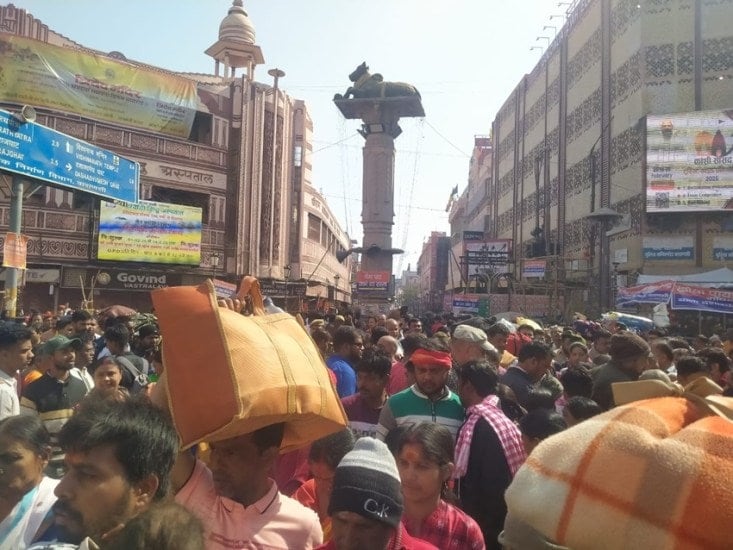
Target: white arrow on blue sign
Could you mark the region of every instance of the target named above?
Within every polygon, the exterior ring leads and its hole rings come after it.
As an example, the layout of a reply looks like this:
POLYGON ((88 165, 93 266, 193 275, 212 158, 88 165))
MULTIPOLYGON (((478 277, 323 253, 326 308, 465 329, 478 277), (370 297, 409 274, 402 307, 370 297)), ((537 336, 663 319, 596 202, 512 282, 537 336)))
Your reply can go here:
POLYGON ((76 190, 89 193, 108 199, 137 203, 139 199, 139 165, 112 152, 33 122, 20 123, 10 113, 0 110, 0 169, 76 190))

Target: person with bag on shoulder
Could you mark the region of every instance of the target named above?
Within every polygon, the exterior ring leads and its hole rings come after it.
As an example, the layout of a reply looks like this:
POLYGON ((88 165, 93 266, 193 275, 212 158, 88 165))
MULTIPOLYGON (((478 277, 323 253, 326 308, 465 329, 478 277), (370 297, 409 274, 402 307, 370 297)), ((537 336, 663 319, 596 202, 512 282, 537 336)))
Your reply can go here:
POLYGON ((138 356, 131 352, 129 344, 130 342, 130 330, 123 324, 115 324, 105 330, 104 336, 107 347, 112 355, 122 367, 122 380, 120 385, 126 389, 132 394, 140 393, 148 384, 148 374, 150 370, 150 366, 147 360, 138 356))

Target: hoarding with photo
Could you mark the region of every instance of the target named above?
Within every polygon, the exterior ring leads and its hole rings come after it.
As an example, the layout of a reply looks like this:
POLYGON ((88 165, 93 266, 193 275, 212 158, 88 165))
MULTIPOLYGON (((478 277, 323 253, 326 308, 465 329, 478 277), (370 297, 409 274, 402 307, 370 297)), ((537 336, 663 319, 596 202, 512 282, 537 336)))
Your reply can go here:
POLYGON ((102 260, 123 261, 191 265, 199 266, 201 261, 202 208, 146 201, 141 201, 137 204, 101 201, 100 206, 97 259, 102 260))
POLYGON ((704 111, 647 117, 646 156, 646 192, 647 212, 681 212, 733 209, 733 108, 719 111, 704 111))
POLYGON ((32 105, 150 131, 163 133, 182 138, 189 138, 198 103, 196 86, 193 81, 162 71, 155 71, 114 58, 75 49, 64 48, 35 40, 2 33, 0 37, 0 102, 32 105))

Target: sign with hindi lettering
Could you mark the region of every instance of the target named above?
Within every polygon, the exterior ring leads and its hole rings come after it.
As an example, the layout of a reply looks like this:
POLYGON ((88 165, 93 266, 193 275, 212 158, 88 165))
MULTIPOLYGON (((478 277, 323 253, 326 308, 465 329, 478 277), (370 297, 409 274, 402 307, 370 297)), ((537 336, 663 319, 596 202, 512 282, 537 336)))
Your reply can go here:
POLYGON ((192 265, 199 266, 201 261, 202 209, 190 206, 144 201, 135 204, 120 202, 113 203, 102 201, 100 207, 97 256, 99 260, 126 261, 172 264, 192 265))
POLYGON ((725 210, 733 208, 733 116, 733 110, 726 109, 718 111, 700 111, 647 117, 646 186, 647 212, 680 212, 725 210))
POLYGON ((470 266, 479 266, 496 273, 507 272, 512 245, 512 239, 493 239, 495 240, 477 241, 473 241, 465 242, 464 249, 464 255, 465 263, 470 266))
POLYGON ((138 201, 139 165, 114 153, 31 121, 20 123, 11 113, 0 110, 0 169, 113 200, 138 201))
POLYGON ((640 304, 649 304, 668 303, 674 287, 674 282, 670 280, 659 282, 619 288, 617 289, 616 302, 616 307, 623 307, 640 304))
POLYGON ((391 279, 391 274, 387 271, 358 271, 356 282, 358 292, 373 292, 377 291, 388 292, 391 279))
POLYGON ((522 278, 542 278, 545 276, 546 266, 546 260, 524 260, 522 268, 522 278))
POLYGON ((692 236, 685 236, 681 237, 643 237, 643 258, 646 260, 660 261, 665 260, 687 260, 694 259, 694 241, 692 236))
POLYGON ((704 311, 729 314, 733 312, 733 292, 687 285, 676 283, 672 295, 671 308, 677 310, 683 310, 704 311))
POLYGON ((184 138, 190 135, 198 102, 196 85, 193 81, 171 73, 153 70, 118 59, 77 49, 66 48, 27 38, 1 33, 0 38, 0 102, 32 105, 122 125, 184 138))

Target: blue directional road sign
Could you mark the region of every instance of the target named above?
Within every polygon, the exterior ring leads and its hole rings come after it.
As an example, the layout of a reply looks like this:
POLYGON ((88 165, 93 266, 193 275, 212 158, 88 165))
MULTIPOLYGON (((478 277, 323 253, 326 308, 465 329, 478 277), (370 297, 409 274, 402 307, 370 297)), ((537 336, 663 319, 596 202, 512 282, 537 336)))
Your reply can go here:
POLYGON ((33 122, 20 123, 10 113, 0 110, 0 169, 92 194, 108 199, 137 203, 139 198, 139 165, 112 152, 33 122))

